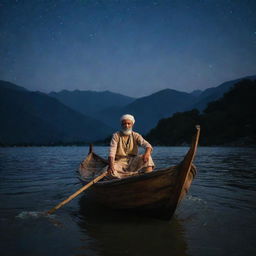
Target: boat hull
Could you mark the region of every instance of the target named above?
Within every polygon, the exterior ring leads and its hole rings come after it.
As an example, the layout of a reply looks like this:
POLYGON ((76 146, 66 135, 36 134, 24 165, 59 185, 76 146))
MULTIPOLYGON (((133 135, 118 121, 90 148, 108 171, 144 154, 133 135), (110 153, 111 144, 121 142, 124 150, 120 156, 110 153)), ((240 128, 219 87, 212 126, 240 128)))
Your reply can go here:
POLYGON ((177 189, 177 181, 180 176, 180 166, 175 166, 170 168, 156 171, 151 173, 145 174, 138 176, 130 177, 120 180, 113 180, 96 183, 92 188, 92 195, 97 202, 110 208, 133 211, 165 219, 171 218, 179 202, 187 193, 196 173, 195 167, 192 168, 187 178, 184 186, 178 198, 175 192, 177 189))
MULTIPOLYGON (((196 152, 200 129, 197 128, 197 133, 193 140, 190 148, 183 160, 178 165, 155 171, 121 179, 104 180, 94 184, 94 185, 91 189, 94 199, 98 202, 106 206, 111 208, 137 212, 164 219, 170 219, 176 209, 178 204, 184 197, 187 193, 196 174, 196 168, 193 164, 193 160, 196 152)), ((91 151, 84 161, 80 164, 80 173, 82 182, 87 183, 89 179, 101 174, 102 171, 108 162, 91 151)))

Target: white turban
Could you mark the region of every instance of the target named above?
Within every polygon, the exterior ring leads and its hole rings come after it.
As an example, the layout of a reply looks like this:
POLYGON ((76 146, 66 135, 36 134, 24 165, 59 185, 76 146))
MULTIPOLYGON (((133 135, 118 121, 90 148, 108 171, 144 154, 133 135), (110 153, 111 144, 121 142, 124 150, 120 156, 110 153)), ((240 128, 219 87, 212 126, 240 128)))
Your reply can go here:
POLYGON ((127 114, 123 115, 120 119, 121 123, 123 120, 127 120, 127 119, 131 121, 132 121, 133 125, 135 123, 135 119, 134 116, 133 116, 129 114, 127 114))

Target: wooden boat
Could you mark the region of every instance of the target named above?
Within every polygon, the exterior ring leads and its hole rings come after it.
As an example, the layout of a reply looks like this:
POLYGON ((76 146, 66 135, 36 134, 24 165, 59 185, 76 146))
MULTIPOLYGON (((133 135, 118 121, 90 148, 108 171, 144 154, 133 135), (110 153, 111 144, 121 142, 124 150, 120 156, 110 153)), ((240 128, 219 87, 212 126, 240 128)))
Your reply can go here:
MULTIPOLYGON (((174 213, 178 204, 184 197, 188 191, 191 184, 196 174, 196 168, 193 162, 196 153, 200 131, 200 127, 196 125, 196 133, 192 140, 191 146, 184 158, 179 164, 169 167, 163 169, 159 169, 150 173, 142 174, 121 179, 102 180, 94 184, 91 189, 95 200, 104 205, 112 208, 133 211, 157 217, 163 219, 170 219, 174 213)), ((79 171, 82 182, 86 183, 90 180, 101 174, 104 166, 108 165, 108 161, 102 158, 91 150, 86 158, 80 165, 79 171)))

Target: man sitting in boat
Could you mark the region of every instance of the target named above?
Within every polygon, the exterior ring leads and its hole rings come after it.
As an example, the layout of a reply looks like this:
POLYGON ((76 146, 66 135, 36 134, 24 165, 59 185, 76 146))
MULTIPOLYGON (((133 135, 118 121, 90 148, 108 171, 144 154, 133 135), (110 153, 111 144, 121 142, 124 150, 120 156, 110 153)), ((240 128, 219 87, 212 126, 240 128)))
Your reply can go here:
POLYGON ((149 142, 148 142, 138 133, 133 131, 133 127, 135 122, 135 118, 129 114, 125 114, 120 118, 121 124, 121 130, 113 134, 113 136, 110 145, 109 156, 108 161, 109 159, 108 174, 114 178, 122 178, 147 172, 151 172, 154 167, 154 163, 151 156, 152 149, 153 149, 149 142), (138 146, 145 148, 145 153, 142 155, 138 155, 138 146))

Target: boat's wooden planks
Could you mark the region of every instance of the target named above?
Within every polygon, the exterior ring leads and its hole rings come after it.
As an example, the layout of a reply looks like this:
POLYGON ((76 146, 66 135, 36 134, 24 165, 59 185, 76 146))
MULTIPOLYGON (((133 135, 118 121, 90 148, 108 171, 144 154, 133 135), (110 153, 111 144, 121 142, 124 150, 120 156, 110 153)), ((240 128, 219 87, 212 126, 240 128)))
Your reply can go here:
MULTIPOLYGON (((179 202, 187 193, 196 174, 196 168, 193 164, 193 162, 197 148, 200 132, 200 128, 197 126, 197 132, 195 137, 193 138, 191 146, 188 152, 185 156, 183 160, 179 165, 159 170, 144 174, 129 177, 121 179, 106 180, 98 182, 92 189, 95 199, 101 203, 112 208, 122 209, 145 210, 147 214, 153 215, 167 219, 172 216, 179 202)), ((86 159, 80 164, 80 172, 81 178, 85 181, 92 178, 101 173, 103 168, 107 166, 108 162, 91 151, 90 152, 86 159)))
POLYGON ((141 206, 148 204, 152 204, 160 200, 160 199, 169 198, 171 193, 175 186, 175 179, 173 173, 169 173, 153 177, 146 179, 137 179, 132 182, 120 184, 118 183, 106 185, 99 185, 94 187, 96 199, 111 207, 125 208, 129 208, 141 206))

